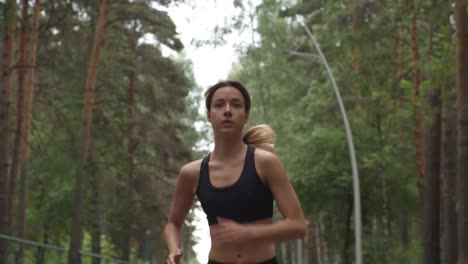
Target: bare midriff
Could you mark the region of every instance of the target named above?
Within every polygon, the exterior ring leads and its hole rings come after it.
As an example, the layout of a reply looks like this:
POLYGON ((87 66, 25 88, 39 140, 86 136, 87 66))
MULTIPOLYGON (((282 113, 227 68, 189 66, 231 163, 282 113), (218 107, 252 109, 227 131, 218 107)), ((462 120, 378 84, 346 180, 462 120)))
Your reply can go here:
MULTIPOLYGON (((275 254, 274 246, 274 242, 260 242, 256 241, 248 242, 248 241, 240 246, 224 245, 216 245, 212 244, 209 255, 209 259, 219 262, 229 264, 233 263, 238 264, 244 264, 257 263, 265 261, 273 258, 275 254)), ((272 218, 260 220, 248 224, 272 224, 272 218)))

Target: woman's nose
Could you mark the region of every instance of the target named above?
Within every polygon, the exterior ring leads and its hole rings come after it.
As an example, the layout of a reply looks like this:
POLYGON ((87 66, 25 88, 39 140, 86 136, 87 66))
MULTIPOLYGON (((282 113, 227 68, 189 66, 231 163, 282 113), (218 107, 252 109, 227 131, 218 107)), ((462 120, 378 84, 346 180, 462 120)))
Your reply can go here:
POLYGON ((231 114, 231 107, 229 103, 228 102, 225 106, 225 110, 224 108, 225 112, 224 110, 224 115, 230 114, 229 115, 231 114))

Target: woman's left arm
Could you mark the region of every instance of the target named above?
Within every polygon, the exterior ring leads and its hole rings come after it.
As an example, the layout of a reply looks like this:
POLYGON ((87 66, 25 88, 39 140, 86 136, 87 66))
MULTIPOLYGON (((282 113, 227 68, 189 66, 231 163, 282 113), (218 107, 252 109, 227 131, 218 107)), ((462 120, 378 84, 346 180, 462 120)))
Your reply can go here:
POLYGON ((272 193, 283 219, 271 224, 240 224, 230 220, 219 218, 214 234, 213 238, 218 240, 218 242, 241 244, 247 241, 252 242, 277 242, 286 240, 303 238, 307 231, 307 225, 298 198, 278 157, 272 153, 257 149, 255 157, 255 161, 258 173, 262 178, 265 183, 270 189, 272 193))

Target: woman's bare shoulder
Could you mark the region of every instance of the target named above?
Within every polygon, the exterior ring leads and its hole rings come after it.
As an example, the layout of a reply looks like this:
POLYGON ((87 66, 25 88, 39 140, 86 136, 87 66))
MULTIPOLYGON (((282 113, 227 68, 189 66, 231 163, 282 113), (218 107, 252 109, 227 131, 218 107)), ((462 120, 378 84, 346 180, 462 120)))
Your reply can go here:
POLYGON ((200 159, 201 160, 197 160, 187 163, 180 168, 179 174, 177 178, 177 182, 176 185, 180 187, 179 188, 183 189, 185 194, 190 193, 195 194, 197 184, 198 184, 199 173, 202 160, 200 159))
POLYGON ((258 165, 263 166, 267 166, 272 163, 279 162, 281 162, 276 154, 266 150, 260 148, 256 148, 255 153, 255 160, 258 165))
POLYGON ((255 155, 255 166, 258 174, 262 181, 267 184, 270 180, 269 178, 271 177, 272 173, 273 172, 282 170, 282 165, 280 160, 276 154, 269 151, 258 148, 256 148, 255 155))
POLYGON ((179 173, 179 177, 182 178, 188 179, 197 180, 200 172, 201 165, 202 159, 198 159, 185 164, 185 165, 182 166, 179 173))

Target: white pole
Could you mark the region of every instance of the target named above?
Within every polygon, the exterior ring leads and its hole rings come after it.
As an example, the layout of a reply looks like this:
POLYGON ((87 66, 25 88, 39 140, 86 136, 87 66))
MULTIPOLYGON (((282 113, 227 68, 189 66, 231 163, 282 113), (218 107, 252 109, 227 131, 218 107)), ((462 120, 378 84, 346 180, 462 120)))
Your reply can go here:
POLYGON ((326 67, 327 73, 333 85, 334 90, 339 106, 343 119, 350 156, 352 170, 353 182, 354 204, 355 235, 355 250, 356 264, 362 264, 362 255, 361 232, 361 206, 360 197, 359 180, 357 164, 355 151, 353 142, 351 129, 349 123, 344 105, 337 85, 327 61, 317 41, 308 28, 305 24, 301 22, 301 24, 305 29, 308 35, 312 40, 321 58, 323 63, 326 67))

